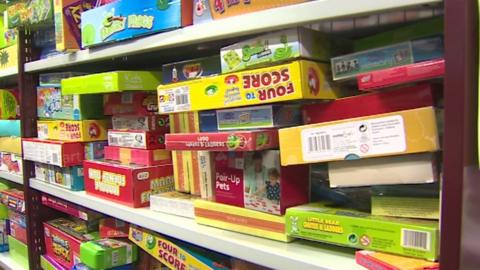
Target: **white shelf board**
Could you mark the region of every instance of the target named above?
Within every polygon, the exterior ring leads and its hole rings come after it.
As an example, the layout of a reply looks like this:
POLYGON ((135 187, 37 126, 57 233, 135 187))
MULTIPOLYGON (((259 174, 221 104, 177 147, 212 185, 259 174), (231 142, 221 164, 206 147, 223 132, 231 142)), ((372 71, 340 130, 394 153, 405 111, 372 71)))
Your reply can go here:
POLYGON ((0 80, 14 77, 15 76, 18 74, 18 68, 19 67, 16 66, 12 67, 4 69, 0 69, 0 80))
POLYGON ((23 184, 23 176, 6 172, 2 171, 0 171, 0 178, 6 179, 6 180, 20 184, 23 184))
POLYGON ((10 257, 9 252, 4 252, 0 253, 0 268, 6 270, 27 270, 23 266, 19 264, 14 260, 10 257))
POLYGON ((134 209, 89 195, 84 192, 74 192, 51 185, 40 180, 30 179, 30 186, 35 189, 54 196, 140 226, 209 249, 272 268, 289 270, 294 269, 310 269, 327 270, 342 269, 357 270, 365 269, 355 264, 353 250, 305 241, 295 241, 291 243, 284 243, 246 235, 196 224, 194 220, 186 218, 152 211, 147 208, 134 209))
POLYGON ((239 36, 306 24, 323 20, 348 16, 369 14, 384 11, 428 4, 439 4, 442 0, 338 0, 316 0, 310 2, 267 10, 186 27, 184 28, 140 38, 112 44, 32 62, 25 64, 25 72, 35 72, 103 60, 115 57, 132 55, 140 53, 194 44, 200 44, 204 42, 220 40, 239 36))

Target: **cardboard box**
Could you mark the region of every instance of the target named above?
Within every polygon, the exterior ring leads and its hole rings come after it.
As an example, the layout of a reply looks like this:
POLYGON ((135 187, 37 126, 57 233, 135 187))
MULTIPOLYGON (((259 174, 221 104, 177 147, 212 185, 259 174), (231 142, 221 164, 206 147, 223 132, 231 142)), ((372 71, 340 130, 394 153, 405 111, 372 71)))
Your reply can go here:
POLYGON ((299 58, 328 62, 336 48, 331 39, 325 34, 302 27, 298 27, 266 34, 250 39, 222 48, 220 52, 222 73, 226 73, 253 68, 260 66, 273 65, 279 62, 287 61, 299 58))
POLYGON ((1 203, 5 205, 9 208, 9 210, 15 211, 24 214, 25 212, 25 205, 24 192, 20 190, 16 189, 11 189, 7 190, 4 190, 0 191, 1 203))
POLYGON ((195 218, 194 211, 194 201, 200 197, 189 194, 174 191, 165 193, 152 195, 150 198, 151 202, 150 205, 150 209, 154 211, 161 212, 173 215, 181 216, 193 219, 195 218))
POLYGON ((54 165, 61 167, 67 167, 81 165, 84 158, 84 147, 82 143, 76 142, 67 142, 48 140, 43 140, 35 138, 22 138, 23 148, 23 158, 27 160, 54 165))
POLYGON ((103 238, 126 238, 128 237, 129 229, 129 223, 127 223, 121 220, 113 218, 103 218, 100 220, 99 229, 100 237, 103 238))
POLYGON ((363 158, 437 151, 440 147, 434 107, 421 108, 356 118, 289 128, 279 129, 279 136, 282 166, 291 165, 363 158))
POLYGON ((41 201, 42 199, 42 204, 62 212, 66 213, 71 216, 84 220, 90 223, 93 223, 101 217, 102 217, 102 214, 83 207, 76 204, 71 203, 46 194, 42 194, 41 201))
POLYGON ((49 183, 58 186, 74 191, 80 191, 84 190, 83 171, 83 166, 61 167, 45 164, 35 163, 35 178, 49 183))
POLYGON ((151 115, 147 116, 131 115, 127 115, 123 116, 114 115, 112 118, 112 128, 115 130, 131 130, 154 131, 161 131, 167 133, 170 131, 169 121, 169 117, 165 115, 151 115))
POLYGON ((439 88, 434 85, 428 84, 418 84, 420 85, 409 86, 391 90, 343 98, 328 102, 303 105, 302 111, 304 124, 309 124, 326 122, 373 115, 377 114, 414 109, 422 107, 433 106, 436 104, 435 100, 440 91, 436 92, 439 88), (357 105, 362 103, 362 107, 357 105))
POLYGON ((269 149, 278 147, 278 130, 259 130, 257 131, 236 131, 226 132, 204 133, 190 133, 166 134, 166 150, 187 150, 193 151, 197 150, 220 151, 249 151, 269 149))
POLYGON ((171 270, 184 269, 211 270, 218 270, 229 269, 230 263, 230 258, 224 255, 214 253, 181 241, 168 238, 147 230, 132 226, 130 228, 129 239, 135 244, 159 261, 171 270))
POLYGON ((106 115, 113 115, 117 116, 122 115, 135 115, 137 116, 152 115, 158 112, 158 102, 157 98, 156 93, 152 91, 142 92, 130 91, 125 92, 108 94, 104 94, 104 106, 103 113, 106 115))
POLYGON ((43 270, 70 270, 57 262, 51 256, 45 255, 41 255, 40 258, 40 265, 43 270))
POLYGON ((145 166, 131 165, 122 165, 111 162, 93 161, 84 161, 84 171, 85 191, 89 194, 132 207, 142 207, 149 206, 150 198, 150 194, 172 191, 174 188, 173 172, 172 165, 145 166))
POLYGON ((40 180, 45 182, 49 182, 49 167, 50 165, 42 163, 35 162, 34 167, 35 165, 35 179, 40 180))
MULTIPOLYGON (((39 74, 39 86, 41 87, 37 88, 37 90, 40 88, 54 88, 58 89, 59 92, 60 90, 61 80, 64 79, 71 77, 78 76, 82 76, 87 74, 88 73, 80 72, 67 72, 63 71, 65 72, 57 72, 45 73, 39 74)), ((79 119, 71 119, 74 120, 81 120, 79 119)))
POLYGON ((26 222, 26 218, 25 214, 14 211, 8 211, 8 218, 9 222, 18 224, 20 227, 25 228, 26 228, 27 224, 26 222))
POLYGON ((355 259, 356 263, 368 269, 383 270, 440 270, 440 264, 436 262, 430 262, 425 260, 406 257, 383 253, 372 251, 360 250, 362 251, 356 251, 355 255, 355 259))
POLYGON ((1 219, 0 222, 0 251, 3 252, 9 251, 8 239, 9 235, 9 224, 8 220, 4 219, 1 219))
POLYGON ((98 234, 89 234, 81 228, 76 228, 78 231, 78 235, 74 236, 65 232, 60 228, 67 226, 74 228, 75 224, 71 221, 63 218, 59 218, 48 222, 44 222, 44 234, 46 250, 46 254, 54 259, 63 266, 69 269, 75 265, 76 263, 80 261, 80 243, 90 241, 98 238, 98 234))
POLYGON ((25 269, 29 269, 28 249, 27 245, 9 235, 8 238, 9 254, 12 260, 19 264, 20 265, 25 269))
POLYGON ((79 120, 103 118, 102 107, 103 104, 101 95, 63 95, 59 87, 41 87, 43 86, 37 88, 37 113, 39 118, 41 118, 71 120, 79 120))
POLYGON ((309 201, 309 167, 304 165, 283 167, 280 166, 280 155, 278 150, 271 150, 269 151, 247 152, 220 152, 215 154, 215 201, 221 203, 237 206, 273 214, 280 215, 284 214, 286 208, 306 203, 309 201))
POLYGON ((362 91, 369 91, 381 88, 391 87, 396 85, 409 83, 443 77, 445 72, 445 59, 438 59, 436 60, 427 61, 379 70, 378 70, 362 74, 357 76, 358 89, 362 91))
POLYGON ((105 160, 112 160, 120 162, 123 164, 133 164, 149 166, 159 165, 166 164, 172 164, 171 152, 166 150, 161 149, 151 150, 138 149, 117 147, 113 146, 106 146, 104 150, 105 152, 105 160))
POLYGON ((109 123, 107 120, 84 120, 80 121, 58 120, 38 120, 37 122, 38 138, 42 139, 59 140, 63 141, 80 142, 99 141, 107 139, 107 131, 109 123))
POLYGON ((383 157, 357 160, 337 161, 328 163, 328 176, 331 187, 350 187, 359 186, 382 185, 409 184, 420 184, 436 182, 439 180, 438 166, 434 154, 429 152, 425 153, 383 157))
POLYGON ((237 232, 264 238, 285 242, 290 242, 294 239, 286 235, 285 217, 264 213, 257 211, 218 203, 201 200, 195 200, 195 219, 198 224, 206 225, 218 228, 237 232))
POLYGON ((0 56, 2 57, 2 61, 0 61, 0 70, 10 68, 16 68, 18 65, 18 45, 14 45, 1 49, 0 50, 0 56))
POLYGON ((82 43, 82 47, 88 47, 104 43, 115 42, 140 36, 182 27, 187 26, 192 24, 192 8, 193 2, 186 0, 170 2, 172 1, 143 1, 135 3, 129 1, 121 0, 81 13, 82 43))
POLYGON ((19 26, 41 24, 47 24, 53 20, 53 5, 52 0, 43 1, 41 6, 37 1, 31 0, 23 1, 25 0, 13 0, 8 2, 6 12, 7 16, 6 21, 9 28, 14 28, 19 26))
POLYGON ((56 43, 56 51, 65 51, 69 52, 79 50, 81 43, 80 28, 81 30, 81 13, 88 10, 95 8, 98 0, 84 0, 80 1, 76 0, 54 0, 55 35, 56 43))
POLYGON ((443 36, 439 35, 438 36, 428 37, 404 42, 382 47, 331 58, 331 66, 334 80, 339 80, 351 78, 363 73, 399 66, 435 59, 443 58, 443 36))
POLYGON ((161 72, 139 71, 111 71, 113 72, 98 73, 87 75, 68 78, 61 81, 62 95, 73 94, 93 94, 104 93, 121 92, 131 90, 145 91, 146 90, 154 90, 161 82, 161 72))
POLYGON ((161 131, 160 132, 156 131, 141 131, 127 130, 129 131, 121 130, 108 130, 108 142, 109 146, 125 147, 132 148, 152 150, 155 149, 165 149, 165 133, 161 131))
POLYGON ((195 153, 197 153, 200 178, 200 195, 202 199, 207 200, 214 200, 215 191, 214 174, 215 176, 214 159, 214 153, 206 151, 199 151, 195 153))
POLYGON ((19 155, 22 155, 22 138, 20 137, 0 137, 0 151, 3 152, 11 153, 19 155))
POLYGON ((167 85, 158 86, 159 111, 164 114, 176 112, 194 111, 235 107, 302 99, 334 99, 343 95, 338 89, 330 85, 328 78, 328 65, 302 60, 290 63, 269 67, 223 75, 221 75, 167 85))
POLYGON ((27 244, 27 232, 26 227, 23 227, 19 224, 14 222, 10 222, 10 235, 21 242, 25 244, 27 244))
POLYGON ((9 136, 14 136, 19 137, 21 136, 20 121, 21 120, 4 120, 0 119, 0 136, 4 137, 9 136))
POLYGON ((365 213, 353 210, 340 208, 332 208, 323 203, 313 203, 287 209, 286 215, 287 231, 290 236, 300 238, 356 248, 378 251, 431 260, 438 260, 439 252, 439 227, 438 222, 434 221, 413 219, 399 219, 371 216, 365 213))
POLYGON ((162 66, 162 74, 163 78, 162 83, 165 84, 173 83, 187 80, 196 79, 209 76, 221 74, 221 69, 220 58, 217 54, 213 56, 200 58, 167 64, 162 66))
POLYGON ((23 156, 12 153, 0 152, 0 171, 2 171, 19 175, 23 175, 23 162, 22 157, 23 156))
MULTIPOLYGON (((15 119, 19 117, 20 116, 19 107, 19 97, 17 92, 13 90, 4 90, 0 89, 0 119, 15 119)), ((2 54, 2 50, 0 50, 0 57, 2 54)))
POLYGON ((138 257, 138 251, 137 246, 128 242, 114 239, 104 239, 106 238, 82 243, 80 246, 80 260, 87 266, 94 269, 109 269, 113 267, 130 264, 136 261, 138 257))
POLYGON ((94 142, 89 142, 84 144, 85 160, 99 160, 104 158, 104 148, 108 145, 108 141, 96 141, 94 142))

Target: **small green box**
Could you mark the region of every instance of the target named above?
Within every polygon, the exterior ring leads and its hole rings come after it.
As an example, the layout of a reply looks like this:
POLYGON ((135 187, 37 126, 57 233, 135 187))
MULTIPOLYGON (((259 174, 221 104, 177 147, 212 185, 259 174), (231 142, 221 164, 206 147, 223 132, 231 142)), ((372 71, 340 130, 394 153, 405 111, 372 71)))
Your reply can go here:
POLYGON ((27 245, 9 235, 8 237, 9 247, 9 252, 10 256, 15 262, 19 264, 25 269, 29 269, 28 250, 28 249, 27 245))
POLYGON ((108 72, 68 78, 61 81, 61 90, 63 95, 74 94, 87 94, 106 93, 119 92, 131 90, 138 90, 142 91, 147 90, 156 90, 162 79, 161 72, 139 71, 115 71, 111 72, 108 72))
POLYGON ((114 239, 108 239, 103 239, 86 242, 81 244, 80 249, 80 258, 83 263, 89 267, 95 269, 106 269, 118 266, 120 266, 132 263, 136 261, 138 256, 138 249, 136 245, 127 242, 114 239))
POLYGON ((439 256, 439 228, 438 221, 411 219, 379 217, 349 209, 328 207, 326 203, 313 203, 287 209, 286 216, 287 234, 294 237, 362 249, 373 250, 432 260, 436 260, 439 256))

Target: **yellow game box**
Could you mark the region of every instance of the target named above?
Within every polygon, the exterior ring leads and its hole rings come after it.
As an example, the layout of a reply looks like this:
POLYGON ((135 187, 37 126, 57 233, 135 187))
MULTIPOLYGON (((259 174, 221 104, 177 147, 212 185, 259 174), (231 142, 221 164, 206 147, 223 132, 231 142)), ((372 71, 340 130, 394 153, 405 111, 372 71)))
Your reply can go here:
POLYGON ((37 123, 38 137, 42 139, 59 140, 73 142, 86 142, 107 140, 108 120, 84 120, 80 121, 58 120, 39 120, 37 123))
POLYGON ((178 112, 194 111, 235 107, 304 99, 335 99, 342 96, 340 89, 331 85, 330 76, 330 70, 328 65, 304 60, 297 60, 289 63, 262 68, 221 75, 164 85, 158 87, 159 112, 163 114, 178 112))
POLYGON ((202 200, 197 200, 194 202, 195 210, 195 219, 197 223, 223 229, 251 235, 284 242, 289 242, 293 241, 293 238, 287 236, 286 232, 285 217, 281 216, 264 213, 258 211, 202 200))
POLYGON ((21 137, 0 137, 0 152, 4 152, 13 153, 20 155, 22 155, 21 137))
POLYGON ((440 149, 435 111, 432 106, 414 109, 337 121, 280 129, 279 133, 281 160, 283 166, 298 164, 325 162, 340 160, 352 160, 363 158, 436 151, 440 149))
POLYGON ((19 45, 15 44, 14 45, 1 49, 0 50, 0 70, 8 68, 15 67, 18 65, 18 46, 19 45))

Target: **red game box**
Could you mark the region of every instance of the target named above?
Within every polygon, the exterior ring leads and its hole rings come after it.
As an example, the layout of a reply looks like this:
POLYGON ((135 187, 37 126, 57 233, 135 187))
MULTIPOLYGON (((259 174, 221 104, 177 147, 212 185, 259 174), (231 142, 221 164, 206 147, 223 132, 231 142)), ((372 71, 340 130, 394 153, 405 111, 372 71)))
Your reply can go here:
POLYGON ((124 222, 124 221, 113 218, 104 218, 100 220, 99 229, 99 233, 101 238, 128 238, 129 232, 129 223, 124 222))
POLYGON ((158 104, 157 95, 156 91, 147 92, 127 91, 128 92, 105 94, 104 97, 104 114, 107 115, 152 115, 158 113, 158 104))
POLYGON ((149 166, 159 165, 166 164, 172 164, 171 153, 170 151, 162 149, 151 150, 128 148, 119 147, 111 146, 106 146, 104 149, 105 159, 117 161, 123 164, 135 164, 149 166))
POLYGON ((9 209, 20 213, 25 213, 25 207, 24 192, 20 190, 16 189, 10 189, 8 190, 4 190, 0 192, 1 200, 2 204, 6 205, 9 209))
POLYGON ((18 223, 14 222, 10 222, 10 234, 11 236, 25 244, 27 244, 27 232, 26 227, 22 227, 22 225, 18 223))
POLYGON ((62 167, 67 167, 81 165, 84 158, 84 144, 77 142, 68 142, 49 140, 45 140, 34 138, 22 138, 23 146, 23 158, 27 160, 54 165, 62 167))
POLYGON ((249 151, 269 149, 278 147, 278 131, 274 129, 269 130, 247 131, 218 132, 190 133, 166 134, 166 150, 175 150, 200 151, 204 150, 209 151, 249 151))
POLYGON ((372 115, 431 106, 435 106, 435 89, 437 88, 430 84, 422 84, 418 85, 405 87, 388 91, 379 92, 338 99, 334 101, 306 105, 302 108, 304 124, 309 124, 326 122, 372 115))
POLYGON ((86 161, 84 163, 84 171, 85 191, 89 194, 119 203, 132 207, 144 207, 149 206, 150 194, 170 191, 174 190, 173 170, 172 165, 144 166, 136 165, 124 165, 111 162, 97 161, 86 161))
POLYGON ((370 91, 375 89, 388 87, 396 85, 431 79, 442 77, 445 72, 445 59, 436 60, 427 61, 375 71, 374 71, 357 76, 357 81, 359 90, 364 91, 370 91))
POLYGON ((144 116, 134 115, 127 115, 123 116, 115 115, 112 118, 112 128, 115 130, 134 130, 153 131, 157 131, 167 133, 170 131, 169 119, 169 115, 148 115, 144 116))
POLYGON ((280 166, 280 154, 279 150, 268 150, 266 151, 244 152, 221 152, 215 153, 215 201, 221 203, 247 208, 272 214, 281 215, 285 213, 286 208, 302 204, 307 203, 309 199, 309 165, 285 166, 287 167, 280 166))
POLYGON ((42 204, 49 207, 68 214, 71 216, 84 220, 88 222, 92 222, 98 219, 104 215, 99 213, 66 201, 44 194, 42 194, 41 201, 42 199, 42 204))
POLYGON ((110 130, 108 132, 108 144, 111 146, 125 147, 129 148, 146 149, 165 149, 165 132, 140 131, 110 130))
POLYGON ((356 263, 364 267, 369 270, 439 270, 441 265, 437 262, 433 262, 416 258, 406 257, 390 254, 373 251, 361 250, 360 251, 356 251, 355 256, 356 263))

